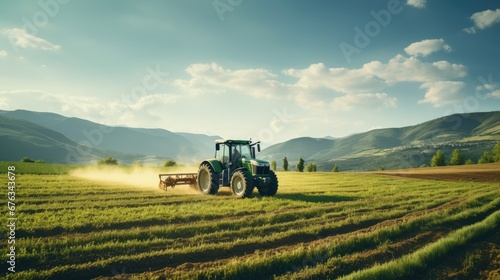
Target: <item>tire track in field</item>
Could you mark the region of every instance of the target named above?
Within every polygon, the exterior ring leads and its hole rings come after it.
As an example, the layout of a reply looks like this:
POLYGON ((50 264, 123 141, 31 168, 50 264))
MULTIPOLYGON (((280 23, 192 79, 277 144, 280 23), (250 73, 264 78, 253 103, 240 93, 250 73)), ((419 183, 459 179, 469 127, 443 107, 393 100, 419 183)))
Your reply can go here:
MULTIPOLYGON (((194 256, 190 253, 184 255, 178 254, 167 256, 148 258, 145 261, 150 269, 158 269, 170 273, 177 271, 176 267, 182 268, 207 267, 219 266, 229 262, 233 261, 235 257, 242 257, 253 254, 257 248, 261 251, 272 254, 279 252, 288 252, 300 247, 313 247, 331 243, 335 240, 341 240, 347 238, 351 235, 366 233, 391 225, 403 223, 410 218, 417 219, 430 214, 437 213, 449 208, 458 207, 466 202, 457 200, 439 206, 432 209, 421 210, 396 218, 388 220, 369 221, 356 225, 351 224, 341 228, 334 232, 330 232, 331 235, 317 241, 317 235, 309 234, 301 234, 287 237, 282 239, 278 239, 268 243, 259 244, 249 243, 234 246, 225 250, 216 249, 212 250, 206 250, 202 252, 197 252, 194 256), (196 263, 191 262, 195 259, 196 263)), ((131 273, 144 272, 139 270, 131 273)))

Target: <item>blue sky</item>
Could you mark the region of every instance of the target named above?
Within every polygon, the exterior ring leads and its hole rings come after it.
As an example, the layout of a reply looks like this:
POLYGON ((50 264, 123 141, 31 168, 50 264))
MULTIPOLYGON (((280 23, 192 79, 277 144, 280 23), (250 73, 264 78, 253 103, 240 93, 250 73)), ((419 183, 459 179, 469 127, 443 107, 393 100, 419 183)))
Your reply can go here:
POLYGON ((52 112, 112 125, 161 128, 179 132, 201 133, 229 138, 259 139, 268 144, 302 136, 321 137, 328 136, 340 137, 377 128, 407 126, 454 113, 499 110, 500 106, 500 35, 500 2, 452 0, 314 1, 283 0, 271 1, 228 0, 193 1, 109 1, 42 0, 38 1, 1 1, 0 6, 0 110, 23 109, 52 112))

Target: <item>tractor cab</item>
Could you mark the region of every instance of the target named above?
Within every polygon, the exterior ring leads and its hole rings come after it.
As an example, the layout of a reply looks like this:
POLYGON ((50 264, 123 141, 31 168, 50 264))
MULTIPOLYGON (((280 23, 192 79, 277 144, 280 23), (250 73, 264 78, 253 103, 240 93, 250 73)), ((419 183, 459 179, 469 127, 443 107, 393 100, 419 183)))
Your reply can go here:
MULTIPOLYGON (((220 180, 220 185, 225 186, 230 185, 230 180, 232 173, 238 169, 247 169, 246 167, 254 164, 258 165, 257 161, 255 158, 255 147, 260 153, 260 142, 253 143, 248 140, 217 140, 215 150, 215 158, 220 161, 222 169, 220 180)), ((253 168, 249 168, 248 172, 253 173, 253 168)))
POLYGON ((248 160, 255 159, 255 145, 260 153, 260 142, 251 143, 251 141, 243 140, 216 140, 216 149, 215 158, 220 160, 224 168, 228 168, 232 170, 243 166, 242 162, 246 162, 248 160))

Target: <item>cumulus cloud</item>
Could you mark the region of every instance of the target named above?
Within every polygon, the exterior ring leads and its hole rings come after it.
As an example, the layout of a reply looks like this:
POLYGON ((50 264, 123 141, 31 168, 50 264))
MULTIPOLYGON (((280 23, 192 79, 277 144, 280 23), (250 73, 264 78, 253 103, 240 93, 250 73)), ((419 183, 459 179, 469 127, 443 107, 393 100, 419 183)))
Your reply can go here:
POLYGON ((418 8, 424 8, 426 5, 426 0, 408 0, 407 3, 407 5, 412 6, 418 8))
POLYGON ((453 64, 446 61, 440 61, 431 63, 423 62, 415 57, 410 57, 408 58, 402 55, 397 55, 385 64, 379 61, 373 61, 362 66, 362 68, 368 73, 378 77, 384 80, 388 83, 401 82, 427 82, 447 80, 463 77, 467 75, 467 67, 460 64, 453 64))
POLYGON ((195 95, 207 93, 223 93, 233 90, 245 92, 253 96, 270 98, 276 95, 283 85, 276 80, 276 75, 264 69, 249 69, 233 70, 225 69, 221 66, 215 63, 209 64, 194 64, 188 67, 186 71, 191 77, 187 80, 178 79, 173 82, 173 85, 190 94, 195 95))
POLYGON ((8 53, 4 50, 0 50, 0 57, 4 57, 8 55, 8 53))
POLYGON ((0 34, 7 36, 13 45, 23 48, 39 49, 49 51, 55 51, 60 49, 60 46, 51 43, 46 40, 36 36, 27 33, 26 30, 18 28, 13 28, 9 29, 4 29, 0 30, 0 34))
POLYGON ((490 93, 489 94, 490 97, 496 98, 500 98, 500 90, 496 90, 490 93))
POLYGON ((11 110, 22 109, 38 111, 42 108, 40 104, 43 104, 43 110, 65 115, 69 114, 71 115, 98 121, 106 122, 106 119, 112 118, 126 124, 131 124, 139 118, 146 118, 156 112, 160 115, 165 109, 165 105, 171 105, 177 102, 179 97, 171 94, 153 94, 130 99, 125 98, 109 101, 99 100, 95 97, 80 96, 56 94, 40 90, 15 90, 11 91, 0 91, 0 109, 11 110))
POLYGON ((469 27, 464 29, 464 31, 470 34, 473 34, 477 32, 477 29, 485 29, 492 26, 493 25, 500 22, 500 9, 495 9, 497 10, 487 10, 480 12, 475 13, 469 18, 473 21, 474 25, 475 26, 469 27))
POLYGON ((435 107, 441 107, 447 105, 454 104, 461 100, 463 100, 464 96, 462 90, 466 84, 458 81, 439 81, 437 82, 430 82, 422 84, 421 87, 423 89, 427 89, 424 99, 419 101, 419 104, 423 104, 427 103, 431 104, 435 107))
POLYGON ((215 63, 207 64, 194 64, 186 68, 186 72, 191 76, 187 79, 177 79, 171 84, 190 95, 231 93, 246 94, 260 98, 288 98, 303 107, 310 109, 333 109, 345 111, 355 108, 371 108, 375 109, 383 107, 390 108, 397 106, 397 99, 385 93, 376 93, 401 82, 417 82, 422 83, 422 88, 427 89, 426 98, 420 103, 429 103, 441 106, 447 103, 439 98, 444 94, 440 92, 444 85, 453 86, 452 91, 456 94, 457 84, 451 81, 467 76, 467 69, 464 65, 451 63, 447 61, 425 62, 421 61, 418 56, 426 55, 440 49, 449 51, 451 48, 441 39, 423 41, 410 45, 406 51, 416 56, 407 57, 400 54, 386 62, 374 61, 365 64, 359 68, 328 68, 322 63, 312 64, 302 69, 285 69, 281 73, 296 80, 285 83, 281 81, 277 75, 265 69, 243 69, 229 70, 215 63))
POLYGON ((391 97, 384 93, 362 93, 360 94, 349 94, 339 97, 335 98, 330 105, 334 110, 341 111, 348 111, 354 108, 363 108, 376 109, 384 107, 391 107, 393 108, 397 106, 397 98, 391 97))
POLYGON ((500 89, 497 89, 497 86, 494 84, 484 84, 476 87, 476 92, 486 91, 487 92, 485 95, 486 98, 500 98, 500 89))
POLYGON ((104 106, 93 97, 81 96, 75 96, 49 93, 41 90, 27 90, 0 91, 0 97, 3 101, 1 105, 4 109, 12 110, 22 108, 24 109, 38 111, 40 107, 40 104, 44 104, 44 110, 63 113, 66 112, 70 112, 84 115, 95 111, 96 109, 104 106))
POLYGON ((424 57, 429 55, 432 53, 442 50, 449 52, 452 50, 451 46, 445 43, 444 39, 440 38, 442 39, 431 39, 425 40, 418 42, 413 43, 404 49, 407 54, 414 56, 424 56, 424 57))
POLYGON ((307 89, 322 87, 343 93, 362 92, 367 92, 383 88, 386 84, 374 75, 367 72, 363 69, 330 68, 326 68, 323 63, 311 64, 308 68, 297 70, 299 69, 292 69, 284 70, 283 73, 292 77, 298 78, 298 81, 293 86, 307 89))

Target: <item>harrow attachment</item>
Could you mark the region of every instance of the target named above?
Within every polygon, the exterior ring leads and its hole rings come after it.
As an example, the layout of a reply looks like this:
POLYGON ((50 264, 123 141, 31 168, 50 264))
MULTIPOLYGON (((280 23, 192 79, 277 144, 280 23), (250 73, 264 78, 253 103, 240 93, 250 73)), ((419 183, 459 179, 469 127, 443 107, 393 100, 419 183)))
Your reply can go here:
POLYGON ((159 187, 160 189, 165 191, 170 187, 173 189, 176 185, 187 184, 191 186, 192 187, 196 187, 197 177, 197 173, 179 173, 175 174, 169 173, 171 174, 159 174, 159 180, 160 178, 159 187))

